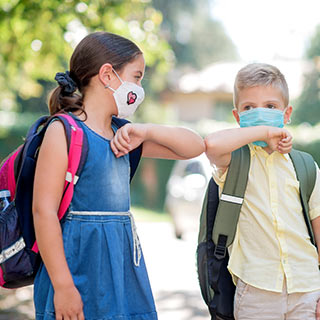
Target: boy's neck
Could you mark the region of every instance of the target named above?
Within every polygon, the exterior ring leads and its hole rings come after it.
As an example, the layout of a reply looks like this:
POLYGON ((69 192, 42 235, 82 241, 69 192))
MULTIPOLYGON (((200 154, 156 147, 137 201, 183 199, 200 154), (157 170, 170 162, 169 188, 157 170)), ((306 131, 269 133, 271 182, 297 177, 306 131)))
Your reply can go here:
POLYGON ((261 148, 266 151, 269 155, 273 153, 274 151, 270 148, 269 147, 269 146, 261 148))

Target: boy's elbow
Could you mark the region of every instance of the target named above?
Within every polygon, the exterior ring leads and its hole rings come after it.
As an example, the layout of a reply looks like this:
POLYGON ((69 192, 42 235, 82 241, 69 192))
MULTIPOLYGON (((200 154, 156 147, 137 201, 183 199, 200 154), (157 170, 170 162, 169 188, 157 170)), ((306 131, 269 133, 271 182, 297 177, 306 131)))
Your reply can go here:
POLYGON ((218 142, 217 139, 213 139, 213 137, 209 135, 210 136, 205 137, 204 141, 205 147, 205 152, 207 156, 211 163, 214 163, 215 157, 215 156, 219 154, 219 150, 221 150, 221 147, 218 142))
POLYGON ((218 144, 216 139, 213 139, 210 135, 206 137, 205 136, 204 142, 205 146, 205 150, 206 154, 216 153, 216 152, 219 148, 218 144))

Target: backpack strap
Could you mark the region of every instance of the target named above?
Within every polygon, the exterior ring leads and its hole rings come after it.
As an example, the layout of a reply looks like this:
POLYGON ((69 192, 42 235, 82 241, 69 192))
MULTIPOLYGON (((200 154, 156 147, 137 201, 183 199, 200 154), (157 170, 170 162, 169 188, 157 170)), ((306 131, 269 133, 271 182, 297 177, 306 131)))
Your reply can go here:
POLYGON ((81 173, 87 159, 89 146, 88 145, 88 139, 86 133, 82 129, 77 123, 76 119, 78 119, 70 112, 67 114, 61 114, 61 118, 59 113, 57 116, 61 122, 62 121, 64 125, 67 141, 68 150, 68 154, 69 154, 69 150, 71 143, 71 135, 73 131, 74 133, 74 128, 83 132, 82 144, 82 148, 80 160, 77 171, 76 172, 76 182, 80 176, 81 173))
POLYGON ((235 234, 238 220, 247 184, 250 165, 250 151, 248 145, 246 145, 232 152, 232 156, 223 190, 221 194, 215 222, 212 234, 212 240, 216 246, 215 251, 215 256, 219 259, 223 259, 225 256, 227 247, 232 244, 235 234))
MULTIPOLYGON (((70 140, 68 156, 68 167, 66 175, 63 195, 58 212, 58 217, 60 221, 66 212, 71 202, 73 196, 74 190, 74 186, 77 182, 80 174, 79 169, 78 171, 81 158, 84 137, 84 133, 82 129, 77 124, 73 117, 67 114, 59 114, 57 117, 62 120, 65 125, 66 132, 68 130, 67 137, 70 133, 70 140), (65 122, 63 119, 67 120, 69 125, 66 126, 65 122)), ((80 172, 82 169, 80 167, 80 172)))
MULTIPOLYGON (((46 125, 46 130, 49 125, 53 119, 59 119, 63 123, 66 134, 67 139, 68 153, 68 167, 66 175, 64 189, 62 199, 59 208, 58 213, 58 217, 60 221, 63 218, 71 202, 73 196, 74 190, 74 186, 77 182, 85 161, 88 151, 88 145, 87 140, 84 133, 82 129, 76 122, 72 116, 68 114, 63 114, 61 113, 51 118, 46 125)), ((32 251, 38 252, 37 242, 36 241, 32 247, 32 251)))
MULTIPOLYGON (((135 149, 129 152, 130 170, 130 181, 131 181, 135 173, 141 158, 142 152, 142 148, 143 144, 141 144, 135 149)), ((112 121, 116 126, 118 128, 119 128, 128 123, 131 123, 128 120, 115 117, 114 118, 113 116, 112 121)))
POLYGON ((301 203, 303 211, 303 215, 307 226, 308 231, 312 244, 316 245, 309 213, 309 200, 315 185, 317 175, 315 162, 311 155, 307 153, 293 149, 289 154, 296 172, 297 178, 299 182, 300 186, 300 195, 301 203))
MULTIPOLYGON (((48 122, 49 116, 42 116, 32 124, 32 125, 28 131, 26 136, 24 140, 27 142, 32 140, 32 137, 36 136, 38 131, 41 126, 47 127, 46 123, 48 122)), ((27 148, 24 148, 25 143, 19 147, 19 151, 16 155, 14 159, 14 171, 15 181, 18 181, 20 169, 21 167, 23 157, 24 158, 26 151, 27 148)), ((44 129, 43 134, 40 134, 41 138, 39 139, 42 139, 45 131, 47 129, 44 129)), ((16 185, 14 185, 15 189, 16 185)))
POLYGON ((210 284, 215 293, 210 308, 215 309, 219 299, 218 299, 220 291, 218 284, 221 271, 225 262, 225 258, 227 255, 227 248, 233 242, 242 205, 247 184, 250 165, 250 151, 248 145, 246 145, 232 152, 232 156, 224 186, 220 197, 212 232, 212 240, 214 245, 213 256, 213 262, 210 266, 211 279, 210 284))

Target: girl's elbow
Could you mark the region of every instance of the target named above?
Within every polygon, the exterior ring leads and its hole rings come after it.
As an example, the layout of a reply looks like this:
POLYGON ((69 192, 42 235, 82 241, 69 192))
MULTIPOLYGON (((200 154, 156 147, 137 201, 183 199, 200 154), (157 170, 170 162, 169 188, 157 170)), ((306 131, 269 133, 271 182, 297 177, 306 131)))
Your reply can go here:
POLYGON ((32 208, 33 219, 35 220, 40 219, 44 217, 47 217, 49 213, 53 214, 53 210, 50 210, 50 208, 48 208, 43 204, 37 203, 33 203, 32 208))
POLYGON ((199 140, 195 141, 192 143, 190 143, 191 148, 189 148, 188 153, 183 156, 185 157, 183 157, 185 160, 196 157, 200 155, 204 152, 205 152, 205 144, 202 138, 200 137, 199 136, 199 140))
POLYGON ((200 138, 202 139, 199 141, 199 144, 197 152, 197 156, 201 154, 206 151, 206 147, 204 139, 200 138))
POLYGON ((41 211, 37 206, 33 205, 32 209, 33 219, 35 221, 39 220, 41 217, 42 216, 41 211))

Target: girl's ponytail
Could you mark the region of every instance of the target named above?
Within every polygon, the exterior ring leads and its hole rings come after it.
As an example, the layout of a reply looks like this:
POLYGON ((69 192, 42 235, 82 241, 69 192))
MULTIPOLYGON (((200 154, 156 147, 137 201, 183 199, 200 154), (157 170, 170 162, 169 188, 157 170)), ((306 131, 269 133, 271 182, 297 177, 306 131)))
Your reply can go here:
POLYGON ((70 112, 79 111, 84 112, 83 99, 82 95, 75 93, 77 89, 77 84, 70 76, 69 70, 64 73, 57 73, 54 79, 58 82, 59 86, 54 89, 51 93, 49 99, 49 111, 51 116, 59 112, 70 112))

